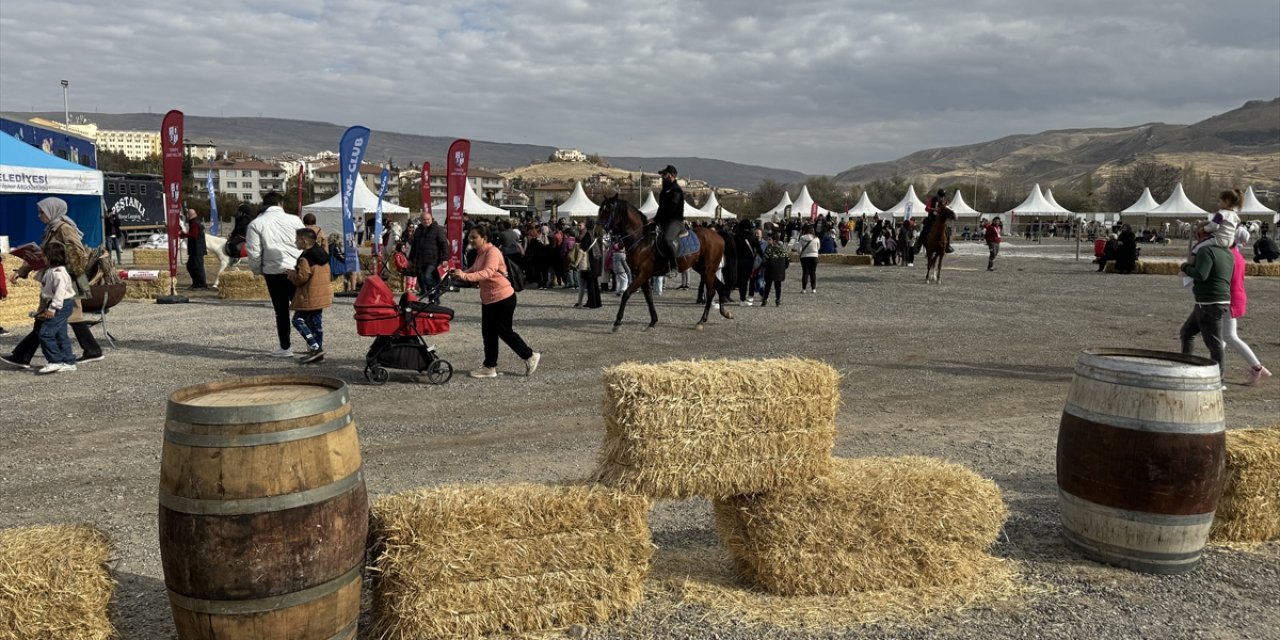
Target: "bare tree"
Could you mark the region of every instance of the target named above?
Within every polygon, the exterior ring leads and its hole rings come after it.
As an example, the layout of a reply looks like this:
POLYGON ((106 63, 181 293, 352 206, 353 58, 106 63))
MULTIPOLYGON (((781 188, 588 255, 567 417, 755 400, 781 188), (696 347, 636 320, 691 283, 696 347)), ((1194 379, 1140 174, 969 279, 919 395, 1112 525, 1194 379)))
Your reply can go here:
POLYGON ((1116 211, 1123 210, 1135 202, 1141 195, 1144 188, 1149 188, 1156 201, 1163 201, 1171 195, 1183 173, 1178 167, 1155 161, 1142 161, 1113 174, 1107 183, 1106 200, 1109 209, 1116 211))

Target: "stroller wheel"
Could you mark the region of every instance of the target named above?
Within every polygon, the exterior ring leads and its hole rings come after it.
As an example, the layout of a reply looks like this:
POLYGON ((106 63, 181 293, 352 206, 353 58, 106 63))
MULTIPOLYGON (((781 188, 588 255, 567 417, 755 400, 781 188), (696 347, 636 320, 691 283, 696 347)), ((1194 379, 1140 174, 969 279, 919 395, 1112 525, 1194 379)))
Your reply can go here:
POLYGON ((371 365, 364 368, 364 377, 370 382, 376 385, 382 385, 386 383, 389 378, 389 374, 388 370, 381 366, 371 365))
POLYGON ((428 382, 436 385, 443 384, 451 379, 454 370, 448 361, 441 359, 435 359, 427 368, 425 372, 428 382))

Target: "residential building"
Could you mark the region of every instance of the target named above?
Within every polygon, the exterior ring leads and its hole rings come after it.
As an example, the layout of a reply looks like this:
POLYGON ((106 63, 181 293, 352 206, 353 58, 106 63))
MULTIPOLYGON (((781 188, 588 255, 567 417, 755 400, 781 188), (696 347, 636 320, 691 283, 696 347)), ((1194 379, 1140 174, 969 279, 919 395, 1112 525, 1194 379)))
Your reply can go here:
MULTIPOLYGON (((340 164, 332 163, 311 170, 310 178, 317 198, 327 197, 340 192, 341 171, 340 164)), ((382 167, 376 164, 362 163, 359 173, 361 179, 370 190, 375 194, 379 192, 382 167)), ((389 184, 386 201, 398 204, 399 194, 392 184, 389 184)))
POLYGON ((564 202, 573 192, 573 186, 562 183, 549 183, 533 187, 533 198, 531 206, 541 210, 549 209, 553 206, 564 202))
MULTIPOLYGON (((468 170, 467 178, 473 191, 487 203, 497 206, 506 202, 509 197, 523 198, 527 200, 526 196, 510 190, 508 180, 499 174, 482 169, 474 168, 468 170)), ((438 202, 447 199, 447 176, 442 172, 433 172, 430 178, 430 189, 432 201, 438 202)), ((403 170, 397 175, 400 185, 420 185, 421 170, 403 170)))
POLYGON ((191 157, 193 161, 203 161, 207 162, 215 160, 218 158, 217 148, 211 140, 206 143, 201 143, 188 140, 185 144, 185 152, 191 157))
POLYGON ((148 131, 137 131, 97 129, 96 142, 100 151, 108 151, 122 153, 131 160, 142 160, 153 155, 158 156, 161 152, 161 138, 158 130, 148 131))
POLYGON ((554 152, 552 157, 554 161, 563 162, 583 162, 587 161, 587 155, 577 149, 558 149, 554 152))
POLYGON ((241 160, 221 159, 193 166, 193 179, 197 191, 203 193, 207 184, 207 176, 213 172, 215 191, 221 194, 229 194, 245 202, 261 202, 263 196, 270 191, 283 192, 287 185, 287 174, 283 168, 277 165, 257 160, 241 160))

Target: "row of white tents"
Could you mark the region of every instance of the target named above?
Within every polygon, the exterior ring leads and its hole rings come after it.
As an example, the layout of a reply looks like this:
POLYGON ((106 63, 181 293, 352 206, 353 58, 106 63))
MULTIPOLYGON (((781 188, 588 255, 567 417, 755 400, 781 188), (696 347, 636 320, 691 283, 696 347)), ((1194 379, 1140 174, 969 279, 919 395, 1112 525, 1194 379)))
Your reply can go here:
MULTIPOLYGON (((789 217, 810 218, 816 208, 818 216, 856 217, 885 215, 900 218, 923 216, 926 208, 912 185, 895 205, 883 211, 871 203, 866 193, 846 213, 834 212, 816 204, 805 185, 794 200, 785 192, 778 205, 762 214, 762 221, 789 217)), ((950 206, 960 219, 976 219, 998 215, 1012 215, 1010 222, 1029 217, 1048 217, 1059 218, 1072 216, 1104 222, 1108 215, 1104 213, 1075 213, 1060 205, 1054 198, 1051 188, 1043 190, 1036 184, 1021 204, 1002 214, 983 213, 971 208, 959 190, 952 192, 950 206)), ((1180 182, 1166 201, 1158 204, 1147 188, 1133 205, 1110 216, 1113 221, 1126 216, 1169 219, 1202 217, 1209 214, 1188 199, 1180 182)), ((569 198, 555 209, 560 218, 595 218, 600 207, 586 195, 581 182, 577 182, 569 198)), ((733 220, 738 216, 722 207, 713 191, 705 204, 698 208, 686 202, 685 218, 692 221, 733 220)), ((304 211, 315 214, 322 228, 341 228, 341 203, 339 195, 330 199, 305 206, 304 211)), ((464 212, 470 216, 509 216, 509 211, 485 203, 472 189, 470 182, 465 182, 464 212)), ((357 215, 374 213, 379 199, 360 181, 356 181, 354 205, 357 215)), ((1278 213, 1262 205, 1250 186, 1245 192, 1241 214, 1277 217, 1278 213)), ((407 219, 409 209, 384 201, 381 206, 388 219, 407 219)), ((650 190, 639 210, 651 216, 658 210, 658 202, 650 190)), ((434 217, 443 223, 446 209, 444 201, 432 204, 434 217)))

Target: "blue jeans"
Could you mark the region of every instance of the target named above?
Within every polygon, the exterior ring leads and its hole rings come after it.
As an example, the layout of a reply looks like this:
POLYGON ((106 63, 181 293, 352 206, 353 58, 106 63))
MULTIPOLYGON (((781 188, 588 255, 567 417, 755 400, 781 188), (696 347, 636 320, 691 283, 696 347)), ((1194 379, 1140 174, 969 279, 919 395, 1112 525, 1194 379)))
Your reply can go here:
POLYGON ((116 264, 119 265, 122 263, 121 240, 118 236, 109 236, 107 239, 107 249, 109 253, 114 252, 116 259, 116 264))
POLYGON ((312 310, 308 311, 295 311, 291 322, 311 350, 319 350, 323 348, 323 310, 312 310))
POLYGON ((52 319, 45 320, 41 325, 39 331, 40 346, 47 362, 51 364, 58 363, 74 365, 76 361, 71 348, 71 344, 68 334, 68 320, 75 308, 74 299, 63 300, 63 307, 57 311, 52 319))

